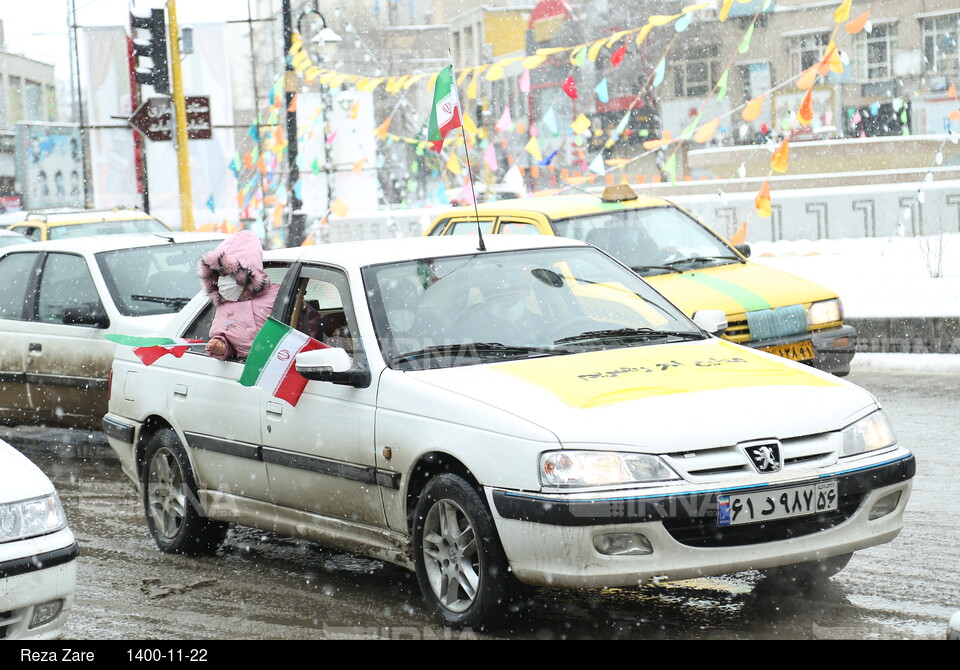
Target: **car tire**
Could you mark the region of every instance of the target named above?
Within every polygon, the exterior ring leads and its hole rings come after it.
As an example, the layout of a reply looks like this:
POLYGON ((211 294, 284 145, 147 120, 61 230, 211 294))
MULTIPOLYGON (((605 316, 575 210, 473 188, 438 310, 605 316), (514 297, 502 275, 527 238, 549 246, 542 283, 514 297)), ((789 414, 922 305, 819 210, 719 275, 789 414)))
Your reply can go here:
POLYGON ((423 491, 416 508, 413 532, 413 549, 416 575, 424 598, 437 618, 445 625, 457 628, 487 629, 504 620, 519 586, 511 574, 492 518, 479 492, 459 475, 444 473, 430 480, 423 491))
POLYGON ((150 439, 145 450, 145 464, 141 474, 142 499, 148 528, 159 549, 163 552, 192 555, 213 555, 224 540, 229 524, 211 520, 205 517, 199 503, 196 485, 189 460, 175 432, 169 428, 156 432, 150 439))
POLYGON ((839 573, 848 565, 853 556, 853 552, 846 554, 819 560, 764 570, 762 573, 766 579, 782 584, 800 586, 809 586, 822 583, 839 573))

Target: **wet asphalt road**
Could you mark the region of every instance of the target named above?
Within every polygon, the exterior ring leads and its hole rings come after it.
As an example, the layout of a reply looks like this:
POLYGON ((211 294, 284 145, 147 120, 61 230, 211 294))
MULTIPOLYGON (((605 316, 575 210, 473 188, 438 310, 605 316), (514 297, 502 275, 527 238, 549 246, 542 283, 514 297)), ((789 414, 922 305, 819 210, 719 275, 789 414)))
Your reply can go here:
POLYGON ((751 573, 654 586, 596 591, 536 590, 526 613, 497 634, 446 630, 434 624, 423 609, 414 575, 388 564, 249 529, 232 529, 219 555, 207 559, 160 554, 148 535, 138 499, 98 434, 84 435, 5 428, 0 435, 22 449, 51 476, 61 493, 73 529, 81 546, 76 602, 64 632, 67 640, 188 640, 353 638, 450 639, 475 638, 570 639, 942 639, 949 616, 960 607, 960 528, 957 511, 960 489, 956 437, 960 432, 960 375, 895 375, 873 372, 852 374, 850 379, 873 392, 885 407, 901 442, 915 451, 919 468, 903 534, 894 542, 856 554, 847 569, 825 585, 808 592, 788 591, 751 573), (72 446, 50 448, 50 437, 67 440, 72 446))

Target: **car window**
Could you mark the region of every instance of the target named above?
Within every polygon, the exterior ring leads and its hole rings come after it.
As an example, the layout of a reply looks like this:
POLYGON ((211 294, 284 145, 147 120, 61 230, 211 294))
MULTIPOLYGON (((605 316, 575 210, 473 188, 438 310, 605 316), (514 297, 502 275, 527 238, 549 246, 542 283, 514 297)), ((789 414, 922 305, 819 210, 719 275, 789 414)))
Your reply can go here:
POLYGON ((206 241, 136 247, 97 253, 97 261, 114 302, 121 314, 128 316, 138 316, 179 312, 200 289, 197 277, 197 264, 202 254, 216 247, 222 240, 215 239, 206 241))
POLYGON ((502 221, 500 225, 499 232, 503 234, 539 235, 540 233, 539 229, 535 224, 527 223, 502 221))
POLYGON ((0 318, 22 320, 26 299, 26 291, 31 279, 31 273, 34 268, 38 257, 38 253, 11 253, 0 260, 0 318))
MULTIPOLYGON (((446 235, 475 235, 477 230, 477 220, 467 220, 465 221, 458 221, 451 224, 446 231, 446 235)), ((493 220, 481 220, 481 229, 484 234, 490 234, 493 229, 493 220)))
POLYGON ((167 233, 171 231, 159 221, 154 219, 135 219, 133 220, 117 220, 55 226, 51 226, 48 231, 48 238, 54 240, 99 235, 136 233, 167 233))
POLYGON ((305 267, 297 284, 297 291, 289 324, 298 330, 331 347, 343 348, 352 355, 360 350, 357 324, 352 304, 349 299, 349 285, 346 275, 341 271, 331 268, 305 267))
POLYGON ((11 228, 13 230, 29 237, 35 241, 42 241, 42 227, 29 225, 24 225, 11 228))
POLYGON ((102 304, 86 262, 82 257, 70 254, 52 253, 47 255, 41 276, 39 288, 37 318, 41 321, 49 323, 71 323, 70 310, 80 310, 91 315, 105 313, 102 304))

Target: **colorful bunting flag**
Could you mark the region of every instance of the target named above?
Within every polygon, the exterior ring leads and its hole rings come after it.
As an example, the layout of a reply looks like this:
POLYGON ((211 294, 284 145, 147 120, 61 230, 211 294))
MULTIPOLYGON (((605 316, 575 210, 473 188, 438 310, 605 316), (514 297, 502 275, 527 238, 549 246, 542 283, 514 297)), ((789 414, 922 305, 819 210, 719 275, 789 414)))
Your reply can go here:
POLYGON ((603 78, 600 82, 595 88, 595 92, 599 101, 603 103, 609 103, 609 95, 608 82, 606 78, 603 78))
POLYGON ((786 137, 771 158, 771 168, 777 172, 784 173, 788 170, 789 150, 789 137, 786 137))
POLYGON ((742 112, 742 116, 743 120, 749 123, 752 122, 758 118, 762 110, 766 98, 766 94, 761 94, 748 102, 742 112))
POLYGON ((513 124, 510 107, 508 104, 504 109, 503 113, 495 126, 495 130, 499 132, 507 132, 513 129, 513 124))
POLYGON ((772 210, 770 194, 770 183, 768 178, 755 198, 755 207, 760 217, 765 218, 770 218, 772 215, 772 210))
POLYGON ((625 58, 627 50, 627 46, 625 42, 618 50, 611 55, 611 64, 613 68, 617 68, 621 65, 625 58))
POLYGON ((566 95, 572 99, 577 99, 579 96, 577 88, 576 83, 572 75, 570 75, 565 82, 562 87, 562 89, 566 95))

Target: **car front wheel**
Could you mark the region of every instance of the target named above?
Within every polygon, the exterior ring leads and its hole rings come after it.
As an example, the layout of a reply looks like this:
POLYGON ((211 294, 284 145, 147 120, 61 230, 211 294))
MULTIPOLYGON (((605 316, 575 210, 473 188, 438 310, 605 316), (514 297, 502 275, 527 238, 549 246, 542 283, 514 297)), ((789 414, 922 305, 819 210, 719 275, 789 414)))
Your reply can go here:
POLYGON ((197 489, 189 461, 174 431, 168 429, 159 431, 152 436, 145 449, 145 466, 141 475, 143 502, 148 527, 158 547, 164 552, 196 555, 213 554, 222 543, 228 528, 228 524, 210 520, 204 516, 197 497, 197 489))
POLYGON ((414 556, 417 578, 425 599, 436 615, 444 624, 455 627, 487 628, 502 617, 515 589, 493 521, 478 491, 459 476, 447 473, 437 476, 427 484, 417 505, 414 527, 414 556))

